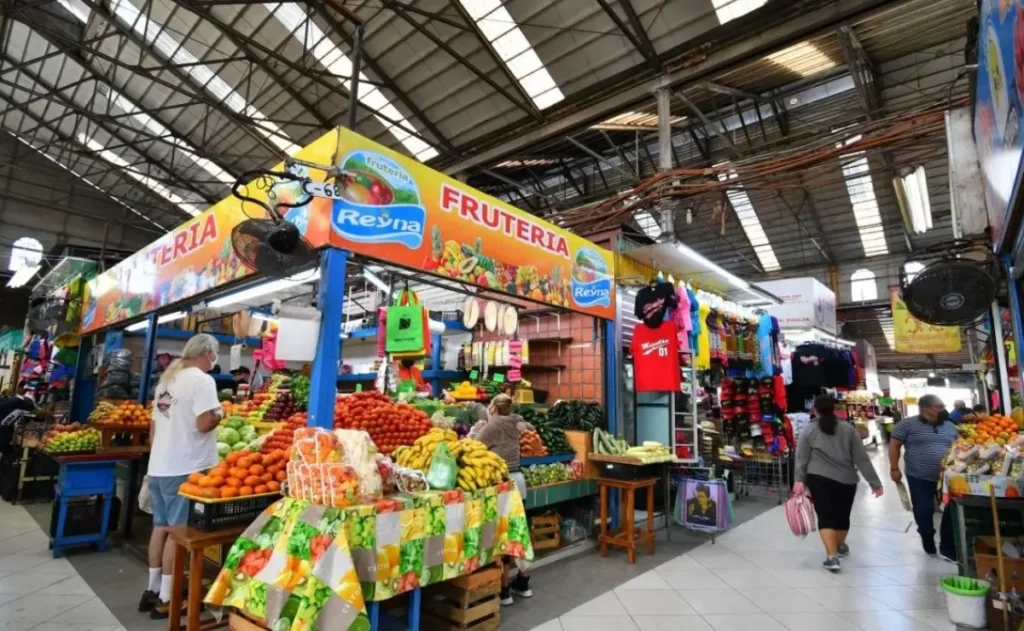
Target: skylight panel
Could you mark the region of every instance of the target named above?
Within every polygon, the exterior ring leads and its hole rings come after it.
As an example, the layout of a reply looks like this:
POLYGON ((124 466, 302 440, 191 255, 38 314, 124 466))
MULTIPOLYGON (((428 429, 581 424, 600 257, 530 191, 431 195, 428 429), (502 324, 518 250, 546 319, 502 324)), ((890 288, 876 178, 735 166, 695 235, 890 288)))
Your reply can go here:
MULTIPOLYGON (((742 227, 763 268, 767 272, 778 271, 781 267, 749 197, 743 189, 727 189, 727 196, 742 227)), ((723 182, 736 179, 738 174, 731 170, 728 175, 719 172, 718 179, 723 182)))
POLYGON ((15 137, 24 144, 35 150, 45 158, 73 175, 81 181, 109 198, 113 201, 149 223, 162 230, 166 229, 146 215, 135 209, 113 195, 56 158, 52 156, 41 147, 23 137, 19 134, 15 132, 15 137))
POLYGON ((724 24, 734 19, 736 19, 752 11, 765 5, 768 0, 711 0, 720 24, 724 24))
MULTIPOLYGON (((842 170, 865 255, 866 257, 888 254, 880 212, 874 190, 866 154, 862 150, 840 156, 842 170)), ((838 148, 856 141, 852 139, 844 143, 837 143, 838 148)))
POLYGON ((807 41, 803 41, 777 52, 768 55, 767 59, 803 77, 811 76, 830 69, 836 67, 836 62, 826 55, 815 45, 807 41))
POLYGON ((661 227, 651 214, 645 210, 641 210, 634 213, 634 218, 638 226, 648 238, 656 241, 662 235, 663 231, 661 227))
POLYGON ((176 205, 190 215, 195 216, 201 212, 200 208, 174 193, 162 183, 138 170, 120 156, 105 148, 101 143, 79 132, 77 137, 78 141, 106 161, 120 168, 128 175, 162 197, 176 205))
POLYGON ((176 40, 167 33, 163 26, 145 16, 129 0, 114 0, 110 7, 115 16, 139 35, 163 57, 180 66, 184 72, 188 74, 196 84, 202 87, 230 109, 252 120, 257 130, 281 150, 292 156, 301 149, 275 124, 236 92, 212 70, 188 51, 176 40))
MULTIPOLYGON (((265 8, 281 22, 304 47, 351 92, 351 79, 354 69, 353 63, 313 21, 309 19, 301 7, 295 3, 264 3, 265 8)), ((415 157, 422 162, 439 155, 437 150, 412 133, 415 129, 411 123, 383 94, 377 87, 359 90, 358 101, 380 114, 373 116, 415 157), (397 124, 392 123, 382 117, 387 117, 397 124)), ((368 87, 369 79, 361 72, 358 77, 362 84, 368 87)))
POLYGON ((458 0, 462 7, 473 19, 482 34, 533 102, 537 108, 542 110, 563 100, 564 96, 518 25, 507 10, 501 4, 500 0, 458 0))

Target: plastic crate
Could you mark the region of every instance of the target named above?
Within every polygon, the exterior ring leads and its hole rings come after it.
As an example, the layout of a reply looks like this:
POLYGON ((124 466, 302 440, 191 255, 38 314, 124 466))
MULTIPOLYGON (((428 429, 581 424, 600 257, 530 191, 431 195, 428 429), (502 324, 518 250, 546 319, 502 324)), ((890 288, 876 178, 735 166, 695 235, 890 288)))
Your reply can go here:
POLYGON ((278 493, 258 496, 215 501, 201 501, 189 498, 188 525, 201 531, 212 531, 249 524, 269 506, 282 497, 278 493))
MULTIPOLYGON (((100 532, 102 522, 104 501, 103 496, 98 496, 72 498, 68 500, 67 513, 65 519, 63 537, 68 537, 95 534, 100 532)), ((119 519, 121 503, 120 498, 114 497, 111 500, 110 515, 108 524, 113 525, 117 524, 119 519)), ((54 501, 51 513, 50 537, 55 539, 58 522, 59 508, 59 501, 54 501)))

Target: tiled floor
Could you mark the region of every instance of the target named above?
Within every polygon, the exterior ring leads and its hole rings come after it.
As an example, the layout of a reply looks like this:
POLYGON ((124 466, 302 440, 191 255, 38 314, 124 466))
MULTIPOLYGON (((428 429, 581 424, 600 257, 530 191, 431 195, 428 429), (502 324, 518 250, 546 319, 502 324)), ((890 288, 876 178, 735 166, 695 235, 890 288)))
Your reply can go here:
MULTIPOLYGON (((819 567, 824 557, 818 536, 796 539, 788 530, 780 507, 774 507, 718 538, 715 544, 708 542, 636 574, 621 553, 614 552, 606 559, 594 556, 559 567, 542 568, 535 573, 535 598, 502 609, 502 628, 544 631, 650 631, 663 629, 677 631, 873 631, 952 631, 956 628, 947 620, 943 596, 936 588, 940 576, 957 572, 954 565, 925 556, 908 512, 903 510, 891 483, 882 499, 872 497, 862 482, 855 505, 849 542, 852 553, 836 576, 819 567), (587 584, 608 580, 614 584, 601 594, 568 607, 567 598, 587 584), (573 568, 573 563, 586 563, 590 570, 583 574, 573 568)), ((873 455, 879 473, 889 470, 883 452, 873 455)))

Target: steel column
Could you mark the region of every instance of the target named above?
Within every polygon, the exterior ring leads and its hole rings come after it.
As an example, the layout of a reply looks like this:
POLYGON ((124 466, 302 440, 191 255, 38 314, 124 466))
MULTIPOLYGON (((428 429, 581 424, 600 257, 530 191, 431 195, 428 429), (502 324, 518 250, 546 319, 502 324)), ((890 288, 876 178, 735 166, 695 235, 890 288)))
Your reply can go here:
MULTIPOLYGON (((353 55, 352 64, 353 64, 352 75, 350 82, 350 92, 349 109, 347 115, 347 125, 350 130, 354 130, 356 125, 357 111, 359 103, 358 97, 359 85, 359 75, 361 70, 364 27, 360 23, 356 28, 354 35, 353 55)), ((340 159, 341 155, 336 158, 340 159)))
POLYGON ((1001 404, 1000 412, 1007 413, 1011 408, 1011 398, 1006 353, 1000 316, 1000 308, 997 301, 993 301, 990 307, 989 316, 991 323, 991 342, 993 346, 993 355, 999 375, 1001 404))
POLYGON ((157 336, 158 317, 156 312, 151 312, 147 318, 148 326, 146 331, 142 361, 140 375, 140 381, 138 399, 139 403, 145 406, 148 400, 149 391, 152 384, 152 362, 155 355, 155 351, 157 336))
POLYGON ((319 337, 310 377, 309 416, 308 424, 312 427, 333 428, 334 403, 337 390, 338 364, 341 354, 341 338, 346 279, 346 271, 349 255, 348 251, 331 248, 321 252, 320 275, 320 287, 318 305, 321 313, 319 337))
MULTIPOLYGON (((1011 322, 1016 349, 1016 360, 1019 378, 1024 380, 1024 352, 1022 352, 1021 344, 1024 339, 1024 324, 1022 318, 1020 294, 1018 282, 1011 274, 1012 264, 1010 256, 1004 256, 1003 261, 1006 272, 1008 296, 1009 296, 1011 322)), ((1005 409, 1012 409, 1011 405, 1005 409)))

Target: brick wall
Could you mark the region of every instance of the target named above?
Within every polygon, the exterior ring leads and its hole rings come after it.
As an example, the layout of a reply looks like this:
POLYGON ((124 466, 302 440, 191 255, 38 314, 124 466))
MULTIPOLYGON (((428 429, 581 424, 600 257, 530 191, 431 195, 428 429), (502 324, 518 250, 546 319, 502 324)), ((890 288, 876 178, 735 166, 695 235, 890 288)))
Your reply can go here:
MULTIPOLYGON (((548 390, 550 402, 560 399, 584 399, 603 403, 604 398, 603 383, 603 347, 598 329, 595 339, 594 318, 580 314, 562 314, 560 320, 553 315, 540 315, 539 330, 537 321, 533 317, 523 316, 520 320, 520 338, 527 340, 534 338, 572 338, 571 342, 561 342, 561 355, 559 355, 559 345, 554 342, 538 342, 529 345, 529 365, 523 367, 523 377, 532 382, 535 389, 548 390), (528 366, 548 366, 566 365, 562 373, 538 371, 528 366)), ((504 339, 492 333, 477 333, 474 339, 485 341, 504 339)))

